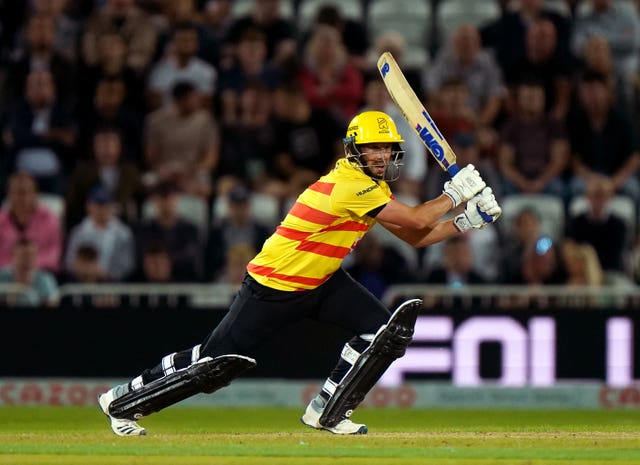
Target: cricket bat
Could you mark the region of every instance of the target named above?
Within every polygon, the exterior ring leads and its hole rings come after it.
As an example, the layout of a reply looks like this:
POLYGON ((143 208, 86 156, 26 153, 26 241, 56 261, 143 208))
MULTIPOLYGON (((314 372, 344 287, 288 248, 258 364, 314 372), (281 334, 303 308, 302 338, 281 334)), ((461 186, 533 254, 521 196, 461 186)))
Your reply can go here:
POLYGON ((377 61, 377 66, 387 90, 395 103, 405 118, 441 167, 452 177, 459 172, 459 168, 456 162, 456 155, 440 132, 435 123, 410 86, 399 66, 390 52, 384 52, 377 61))
MULTIPOLYGON (((435 123, 410 86, 399 66, 390 52, 384 52, 377 61, 377 66, 388 92, 404 117, 442 168, 453 178, 460 170, 456 161, 456 155, 437 127, 435 123)), ((478 208, 478 213, 489 223, 494 220, 478 208)))

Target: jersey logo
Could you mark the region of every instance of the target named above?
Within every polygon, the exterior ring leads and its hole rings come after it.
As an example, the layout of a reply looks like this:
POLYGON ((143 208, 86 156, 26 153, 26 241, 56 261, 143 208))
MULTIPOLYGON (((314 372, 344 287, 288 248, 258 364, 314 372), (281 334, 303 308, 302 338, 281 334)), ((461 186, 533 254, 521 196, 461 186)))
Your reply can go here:
POLYGON ((375 184, 367 188, 356 193, 357 196, 361 196, 377 188, 379 188, 379 185, 375 184))

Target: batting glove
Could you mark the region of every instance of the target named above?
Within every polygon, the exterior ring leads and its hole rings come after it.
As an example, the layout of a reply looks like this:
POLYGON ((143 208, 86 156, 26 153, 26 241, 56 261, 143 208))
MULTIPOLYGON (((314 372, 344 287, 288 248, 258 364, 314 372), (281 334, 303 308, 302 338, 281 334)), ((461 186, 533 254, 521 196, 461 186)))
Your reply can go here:
POLYGON ((475 195, 472 199, 468 201, 464 212, 458 215, 454 219, 454 225, 462 232, 472 229, 481 229, 494 222, 500 217, 502 210, 497 201, 490 187, 485 187, 480 194, 475 195))
POLYGON ((471 163, 462 169, 449 181, 445 182, 443 193, 451 198, 454 208, 462 203, 471 199, 483 189, 487 185, 479 173, 471 163))

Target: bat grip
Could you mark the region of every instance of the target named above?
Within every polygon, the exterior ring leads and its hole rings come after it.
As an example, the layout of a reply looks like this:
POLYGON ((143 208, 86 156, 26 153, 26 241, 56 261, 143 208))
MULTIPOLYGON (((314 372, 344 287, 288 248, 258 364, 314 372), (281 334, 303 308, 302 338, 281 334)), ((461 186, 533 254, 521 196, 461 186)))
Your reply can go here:
MULTIPOLYGON (((455 176, 460 170, 460 169, 457 164, 458 163, 452 163, 447 169, 447 171, 451 177, 455 176)), ((477 210, 480 215, 484 221, 488 223, 492 223, 493 221, 493 217, 484 212, 483 213, 477 205, 477 210)))

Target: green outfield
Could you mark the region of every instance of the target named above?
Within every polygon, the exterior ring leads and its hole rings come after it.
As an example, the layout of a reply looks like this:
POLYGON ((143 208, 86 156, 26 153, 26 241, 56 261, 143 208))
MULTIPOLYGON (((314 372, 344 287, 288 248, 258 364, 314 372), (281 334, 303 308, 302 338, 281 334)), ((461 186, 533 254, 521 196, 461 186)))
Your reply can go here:
POLYGON ((112 434, 106 418, 95 408, 68 407, 30 408, 2 407, 0 411, 0 464, 31 465, 121 464, 178 465, 212 464, 275 465, 357 464, 504 465, 620 465, 640 464, 640 413, 633 411, 428 410, 364 409, 353 418, 368 424, 371 432, 366 436, 341 437, 307 428, 297 421, 301 410, 282 408, 262 408, 258 409, 172 408, 145 419, 142 423, 149 431, 149 436, 120 438, 112 434))

